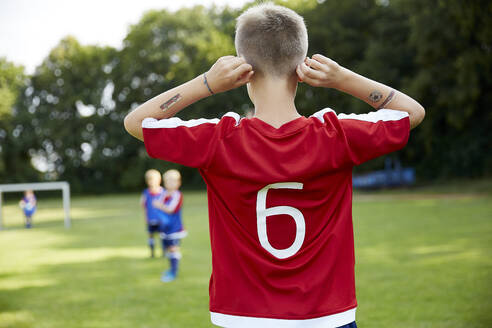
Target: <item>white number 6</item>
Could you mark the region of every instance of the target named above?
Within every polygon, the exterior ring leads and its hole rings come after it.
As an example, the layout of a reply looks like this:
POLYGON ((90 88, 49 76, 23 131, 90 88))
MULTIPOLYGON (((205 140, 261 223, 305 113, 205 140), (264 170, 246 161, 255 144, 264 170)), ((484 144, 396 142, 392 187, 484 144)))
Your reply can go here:
POLYGON ((298 252, 302 245, 305 237, 305 222, 303 214, 296 208, 289 206, 277 206, 269 208, 266 208, 266 200, 268 189, 303 189, 303 184, 294 182, 285 182, 281 183, 275 183, 266 186, 257 193, 257 203, 256 207, 258 236, 261 246, 274 256, 280 259, 288 258, 298 252), (269 242, 267 234, 267 229, 266 220, 267 216, 277 215, 281 215, 283 214, 288 215, 292 217, 296 224, 296 234, 294 242, 292 243, 290 247, 283 249, 275 249, 269 242))

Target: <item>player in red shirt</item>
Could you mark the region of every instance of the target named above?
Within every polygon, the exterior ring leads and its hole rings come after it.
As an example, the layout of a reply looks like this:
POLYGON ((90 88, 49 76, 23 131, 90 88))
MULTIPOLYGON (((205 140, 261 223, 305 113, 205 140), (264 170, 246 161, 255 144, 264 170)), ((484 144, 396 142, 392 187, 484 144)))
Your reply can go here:
POLYGON ((198 168, 207 185, 212 256, 212 276, 210 282, 210 307, 212 323, 224 327, 355 327, 356 298, 355 293, 351 174, 353 166, 404 147, 407 142, 410 129, 421 123, 425 112, 421 105, 407 95, 352 72, 321 54, 307 58, 307 33, 302 18, 288 8, 267 4, 250 8, 238 18, 236 30, 236 50, 241 57, 227 56, 220 58, 209 71, 186 83, 155 97, 143 104, 125 118, 125 127, 130 134, 143 141, 150 156, 198 168), (313 86, 337 89, 365 101, 378 111, 359 115, 336 114, 332 109, 324 109, 307 118, 298 113, 294 101, 298 80, 313 86), (245 85, 255 108, 254 118, 242 120, 237 113, 228 113, 220 119, 201 119, 186 121, 171 117, 187 106, 205 97, 245 85))

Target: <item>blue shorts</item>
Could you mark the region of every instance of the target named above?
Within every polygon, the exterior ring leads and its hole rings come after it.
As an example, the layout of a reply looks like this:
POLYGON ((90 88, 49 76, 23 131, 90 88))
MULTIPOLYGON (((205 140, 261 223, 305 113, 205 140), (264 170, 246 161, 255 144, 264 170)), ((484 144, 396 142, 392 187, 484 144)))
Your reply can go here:
POLYGON ((179 246, 180 244, 180 239, 163 239, 163 241, 162 242, 164 247, 167 248, 174 246, 179 246))
POLYGON ((357 328, 356 322, 354 321, 355 322, 338 327, 336 328, 357 328))
POLYGON ((158 222, 154 224, 153 223, 151 224, 152 223, 147 223, 147 229, 148 233, 154 233, 159 232, 159 228, 160 226, 158 222))
POLYGON ((180 244, 180 240, 185 237, 186 237, 187 233, 187 231, 186 230, 182 230, 169 232, 163 231, 163 226, 161 226, 161 232, 160 237, 162 241, 163 246, 166 248, 173 246, 179 246, 180 244))
POLYGON ((24 210, 24 215, 29 218, 33 215, 36 210, 35 207, 34 209, 28 210, 24 210))

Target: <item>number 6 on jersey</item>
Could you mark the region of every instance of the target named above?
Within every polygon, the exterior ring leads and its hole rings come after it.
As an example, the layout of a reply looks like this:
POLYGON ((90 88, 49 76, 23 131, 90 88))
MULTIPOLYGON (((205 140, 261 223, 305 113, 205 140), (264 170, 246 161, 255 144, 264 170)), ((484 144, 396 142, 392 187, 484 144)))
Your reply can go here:
POLYGON ((256 215, 257 213, 257 227, 260 244, 270 253, 274 256, 280 259, 285 259, 297 253, 302 246, 305 236, 305 222, 303 214, 296 208, 289 206, 277 206, 269 208, 266 208, 266 202, 267 194, 269 189, 303 189, 303 184, 295 182, 283 182, 268 185, 261 189, 257 194, 256 215), (296 226, 296 234, 294 242, 288 248, 282 249, 277 249, 272 246, 268 240, 266 220, 268 216, 272 216, 274 215, 289 215, 294 219, 296 226))

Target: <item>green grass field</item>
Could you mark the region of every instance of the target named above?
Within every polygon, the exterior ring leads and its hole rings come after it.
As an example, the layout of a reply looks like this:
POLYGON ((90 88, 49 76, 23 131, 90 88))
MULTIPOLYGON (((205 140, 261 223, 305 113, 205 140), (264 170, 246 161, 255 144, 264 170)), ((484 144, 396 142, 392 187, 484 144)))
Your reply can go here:
MULTIPOLYGON (((149 259, 142 213, 138 204, 139 194, 78 197, 72 199, 73 227, 68 230, 64 229, 61 199, 43 199, 43 193, 38 193, 39 208, 34 220, 34 229, 23 229, 21 212, 16 202, 8 202, 4 210, 4 230, 0 232, 0 328, 51 327, 211 327, 208 310, 208 281, 211 270, 206 201, 204 192, 186 192, 185 197, 184 220, 189 233, 182 246, 183 257, 179 279, 171 284, 162 284, 159 280, 160 273, 167 268, 167 261, 161 258, 149 259)), ((354 218, 356 249, 356 276, 359 307, 356 316, 360 328, 381 327, 417 328, 436 327, 492 327, 492 196, 490 192, 444 193, 440 191, 412 192, 388 192, 355 195, 354 218)))

